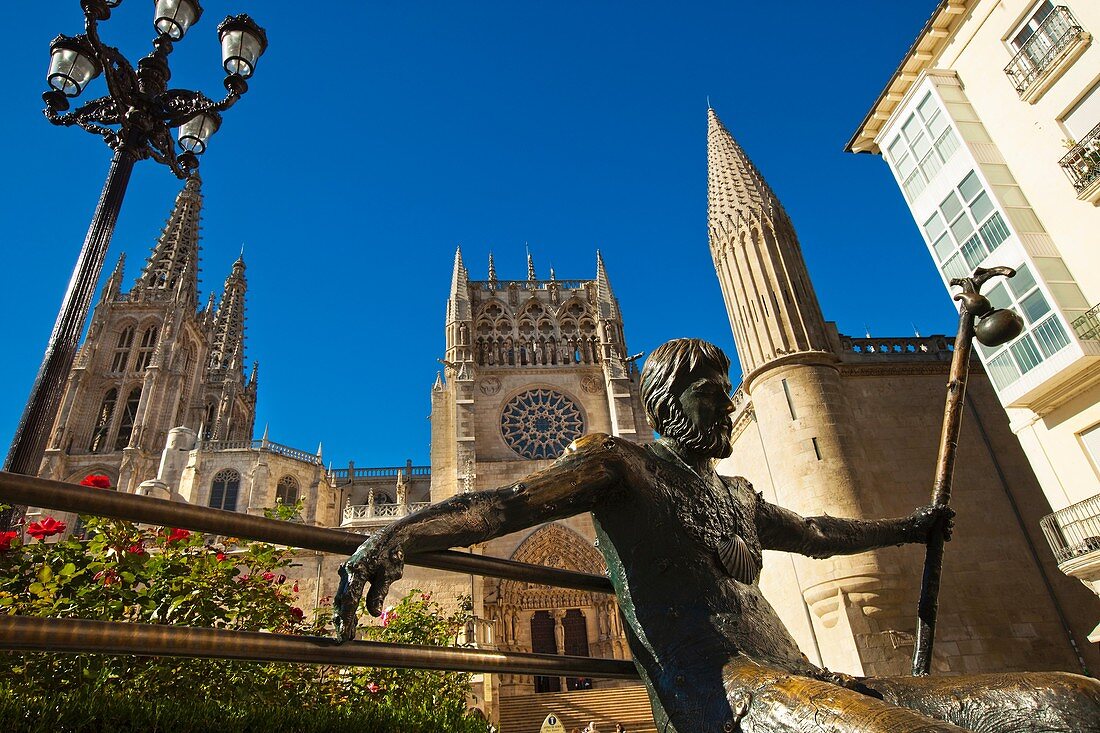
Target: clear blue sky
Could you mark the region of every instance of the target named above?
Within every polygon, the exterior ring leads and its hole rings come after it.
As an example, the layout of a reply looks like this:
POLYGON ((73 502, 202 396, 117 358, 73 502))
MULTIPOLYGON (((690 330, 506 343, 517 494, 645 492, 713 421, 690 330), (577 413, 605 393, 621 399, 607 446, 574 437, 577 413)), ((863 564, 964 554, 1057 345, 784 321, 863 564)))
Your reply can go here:
MULTIPOLYGON (((761 169, 794 220, 826 316, 849 334, 952 333, 955 315, 888 170, 880 159, 843 153, 842 148, 933 9, 933 0, 841 6, 809 0, 776 3, 686 2, 276 2, 207 0, 204 17, 175 48, 172 85, 219 94, 222 77, 215 26, 227 13, 248 12, 267 29, 271 44, 244 99, 230 111, 202 163, 205 199, 201 288, 218 291, 243 242, 249 283, 247 358, 261 360, 257 434, 270 422, 272 439, 311 451, 324 440, 326 462, 383 465, 428 461, 430 390, 443 350, 443 317, 455 245, 461 244, 472 278, 484 278, 487 252, 493 249, 500 278, 525 277, 524 243, 528 242, 541 277, 552 263, 560 278, 591 278, 600 247, 623 310, 630 350, 647 352, 670 337, 699 336, 732 350, 732 338, 706 244, 706 98, 761 169)), ((8 283, 0 295, 7 322, 0 402, 0 442, 5 448, 15 428, 106 173, 111 152, 96 138, 76 129, 53 128, 40 114, 49 42, 56 34, 81 31, 78 0, 11 4, 0 33, 7 56, 5 100, 6 184, 0 205, 6 245, 0 252, 8 283)), ((162 226, 180 184, 167 169, 147 160, 136 167, 105 269, 125 250, 132 282, 162 226)), ((100 33, 135 61, 150 48, 152 2, 125 0, 100 33)), ((102 93, 98 79, 86 95, 102 93)))

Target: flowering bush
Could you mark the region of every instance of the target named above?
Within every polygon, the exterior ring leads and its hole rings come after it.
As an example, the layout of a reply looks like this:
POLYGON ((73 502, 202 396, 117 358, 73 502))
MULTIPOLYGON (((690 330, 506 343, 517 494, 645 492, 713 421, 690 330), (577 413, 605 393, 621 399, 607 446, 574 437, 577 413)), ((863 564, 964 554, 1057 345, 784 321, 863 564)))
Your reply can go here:
MULTIPOLYGON (((129 522, 82 516, 83 539, 69 538, 44 544, 41 540, 64 531, 64 524, 49 518, 28 526, 26 532, 40 541, 20 544, 17 533, 0 533, 0 613, 43 617, 95 619, 140 623, 159 623, 296 634, 325 635, 330 609, 319 609, 311 622, 296 601, 297 585, 286 582, 293 551, 263 543, 211 543, 201 534, 180 529, 142 527, 129 522)), ((484 724, 464 715, 469 674, 397 670, 347 670, 313 665, 269 664, 222 660, 153 658, 35 653, 0 655, 0 726, 7 722, 2 714, 6 700, 18 710, 58 709, 55 699, 110 700, 130 698, 181 709, 220 706, 235 713, 260 706, 330 715, 361 716, 391 722, 374 730, 409 730, 486 731, 484 724)), ((444 644, 451 640, 466 614, 447 616, 437 605, 412 594, 399 603, 388 626, 369 628, 365 635, 387 641, 444 644)), ((284 723, 287 730, 313 730, 312 725, 284 723)))
POLYGON ((86 476, 81 480, 80 485, 82 486, 107 489, 111 488, 111 481, 109 477, 105 475, 95 474, 91 474, 86 476))

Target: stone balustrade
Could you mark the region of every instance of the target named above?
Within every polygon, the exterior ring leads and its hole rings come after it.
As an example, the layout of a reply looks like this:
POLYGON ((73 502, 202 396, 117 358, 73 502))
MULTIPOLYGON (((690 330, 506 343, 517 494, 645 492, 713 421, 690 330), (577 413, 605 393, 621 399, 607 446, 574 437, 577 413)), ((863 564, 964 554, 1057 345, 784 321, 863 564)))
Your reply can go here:
POLYGON ((953 350, 953 341, 942 335, 923 337, 916 336, 908 337, 856 338, 840 334, 839 338, 843 357, 855 358, 866 357, 882 358, 895 356, 908 359, 924 356, 938 359, 949 358, 953 350))
POLYGON ((233 450, 245 450, 262 451, 272 453, 307 463, 316 464, 320 463, 320 458, 317 454, 308 452, 268 440, 219 440, 217 441, 205 441, 200 444, 199 449, 204 452, 209 452, 233 450))
POLYGON ((387 523, 420 510, 430 505, 430 502, 415 502, 406 504, 386 503, 379 503, 360 505, 348 505, 344 507, 341 526, 347 527, 375 523, 387 523))

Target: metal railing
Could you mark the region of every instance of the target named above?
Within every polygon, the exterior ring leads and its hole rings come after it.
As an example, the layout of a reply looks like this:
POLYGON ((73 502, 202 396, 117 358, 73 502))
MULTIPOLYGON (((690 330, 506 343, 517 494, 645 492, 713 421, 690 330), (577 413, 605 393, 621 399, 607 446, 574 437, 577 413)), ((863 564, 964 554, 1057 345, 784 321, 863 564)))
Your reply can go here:
POLYGON ((1078 24, 1066 6, 1056 6, 1025 43, 1004 70, 1019 95, 1023 96, 1037 79, 1059 59, 1064 51, 1085 34, 1084 29, 1078 24))
POLYGON ((1098 304, 1074 320, 1071 325, 1079 339, 1084 341, 1093 340, 1100 340, 1100 304, 1098 304))
MULTIPOLYGON (((283 661, 343 666, 365 665, 500 673, 638 679, 632 661, 356 641, 340 645, 330 638, 177 626, 12 616, 0 616, 0 650, 194 657, 265 661, 283 661)), ((199 531, 342 555, 353 553, 364 537, 343 530, 311 526, 155 498, 98 489, 0 471, 0 500, 17 505, 29 505, 199 531)), ((410 565, 609 594, 614 592, 608 577, 447 550, 410 555, 405 562, 410 565)))
POLYGON ((1041 520, 1041 527, 1059 564, 1079 556, 1100 550, 1100 494, 1094 496, 1048 515, 1041 520))
POLYGON ((1062 168, 1078 193, 1082 192, 1100 177, 1100 123, 1083 137, 1059 162, 1062 168))

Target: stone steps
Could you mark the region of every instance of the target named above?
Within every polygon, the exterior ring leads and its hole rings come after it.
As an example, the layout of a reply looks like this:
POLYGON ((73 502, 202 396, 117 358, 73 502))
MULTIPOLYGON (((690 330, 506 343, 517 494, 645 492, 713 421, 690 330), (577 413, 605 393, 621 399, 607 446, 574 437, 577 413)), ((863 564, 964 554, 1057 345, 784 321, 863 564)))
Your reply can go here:
POLYGON ((575 728, 579 730, 594 720, 599 733, 613 733, 615 722, 622 723, 629 733, 657 733, 647 693, 641 684, 622 687, 553 693, 530 694, 500 698, 500 733, 539 733, 543 721, 549 713, 554 713, 561 721, 568 733, 575 728))

